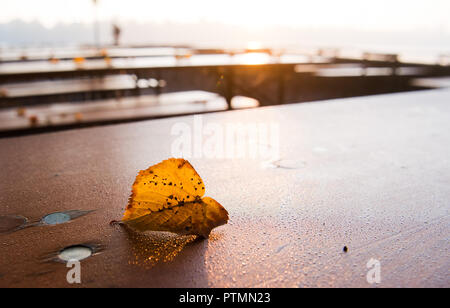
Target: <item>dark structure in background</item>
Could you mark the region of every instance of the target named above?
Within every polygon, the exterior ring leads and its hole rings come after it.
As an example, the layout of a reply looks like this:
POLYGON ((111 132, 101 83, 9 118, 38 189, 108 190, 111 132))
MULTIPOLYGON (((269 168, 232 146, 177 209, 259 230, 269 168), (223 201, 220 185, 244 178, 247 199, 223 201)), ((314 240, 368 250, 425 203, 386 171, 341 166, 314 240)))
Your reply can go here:
MULTIPOLYGON (((280 54, 274 56, 272 50, 262 50, 242 51, 252 53, 265 53, 273 58, 268 64, 237 64, 233 63, 201 64, 189 61, 193 55, 200 57, 215 54, 226 54, 223 50, 184 49, 184 53, 165 56, 177 59, 173 65, 109 65, 111 59, 128 58, 127 54, 110 57, 105 49, 98 55, 94 55, 81 60, 84 61, 104 59, 107 65, 93 67, 81 65, 76 69, 61 69, 0 72, 0 88, 6 89, 6 93, 0 94, 0 108, 15 108, 27 106, 70 102, 101 101, 107 99, 118 99, 126 97, 138 97, 142 95, 158 95, 175 92, 197 90, 216 93, 225 98, 230 110, 232 97, 243 96, 258 99, 260 106, 265 106, 386 93, 420 90, 425 87, 414 84, 413 80, 420 78, 450 76, 450 66, 439 64, 433 65, 399 62, 397 55, 365 53, 360 59, 341 58, 336 52, 320 50, 305 61, 279 61, 280 54), (8 95, 8 85, 25 86, 38 81, 60 82, 53 91, 29 93, 14 96, 8 95), (70 86, 74 80, 90 85, 84 88, 70 86), (109 85, 104 81, 110 78, 122 78, 123 80, 109 85)), ((148 54, 139 54, 128 56, 132 58, 148 57, 148 54)), ((117 45, 121 29, 115 29, 117 45)), ((21 61, 42 61, 46 59, 22 59, 21 61)), ((79 126, 81 121, 76 121, 72 126, 79 126)), ((56 129, 50 126, 45 129, 56 129)), ((62 61, 66 59, 56 59, 62 61)))

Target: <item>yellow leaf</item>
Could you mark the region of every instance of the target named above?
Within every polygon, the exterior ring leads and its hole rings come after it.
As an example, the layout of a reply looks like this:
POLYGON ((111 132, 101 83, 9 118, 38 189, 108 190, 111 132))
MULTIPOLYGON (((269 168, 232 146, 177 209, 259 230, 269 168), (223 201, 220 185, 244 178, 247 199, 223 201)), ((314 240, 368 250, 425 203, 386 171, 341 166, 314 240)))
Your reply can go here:
POLYGON ((171 158, 139 172, 133 185, 129 202, 123 217, 122 222, 134 229, 141 231, 167 231, 179 234, 188 234, 199 235, 207 238, 213 228, 226 224, 228 220, 228 212, 214 199, 207 197, 202 198, 205 192, 205 186, 201 178, 189 162, 183 159, 177 159, 171 158))

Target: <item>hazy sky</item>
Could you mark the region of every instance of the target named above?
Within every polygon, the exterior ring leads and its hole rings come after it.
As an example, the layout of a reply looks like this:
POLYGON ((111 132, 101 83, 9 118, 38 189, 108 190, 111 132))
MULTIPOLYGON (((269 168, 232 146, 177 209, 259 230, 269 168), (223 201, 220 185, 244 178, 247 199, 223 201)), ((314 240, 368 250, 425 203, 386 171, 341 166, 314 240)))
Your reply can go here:
MULTIPOLYGON (((447 15, 450 11, 450 0, 301 0, 189 0, 98 0, 98 15, 101 20, 109 21, 113 20, 122 21, 162 21, 195 22, 204 20, 241 25, 249 27, 261 27, 273 25, 289 25, 301 27, 308 27, 327 28, 332 27, 371 30, 412 30, 416 29, 450 31, 450 19, 447 15)), ((17 18, 27 21, 37 20, 50 27, 58 22, 91 22, 94 15, 93 0, 0 0, 0 22, 7 22, 17 18)))

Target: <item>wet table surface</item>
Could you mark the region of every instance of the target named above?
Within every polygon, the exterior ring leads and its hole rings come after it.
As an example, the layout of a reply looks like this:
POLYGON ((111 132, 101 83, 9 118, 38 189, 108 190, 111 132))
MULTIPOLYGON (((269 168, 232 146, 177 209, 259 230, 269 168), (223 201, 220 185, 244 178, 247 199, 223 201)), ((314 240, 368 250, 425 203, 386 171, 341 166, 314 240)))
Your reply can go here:
MULTIPOLYGON (((420 92, 365 97, 208 114, 196 119, 190 116, 6 139, 0 139, 0 197, 1 215, 21 215, 34 226, 7 233, 0 233, 0 286, 68 287, 66 264, 54 261, 56 254, 65 247, 81 244, 94 248, 94 255, 81 261, 81 287, 139 286, 164 287, 289 287, 345 286, 371 287, 366 278, 368 260, 373 259, 380 261, 381 287, 429 286, 450 287, 450 265, 449 244, 450 224, 450 90, 432 90, 420 92), (171 156, 171 148, 176 137, 170 133, 175 124, 185 123, 192 126, 200 120, 204 126, 210 123, 224 127, 229 123, 279 123, 279 156, 272 161, 266 157, 223 159, 207 157, 189 159, 206 183, 206 195, 217 199, 230 213, 230 224, 214 229, 209 240, 150 232, 139 234, 108 224, 111 220, 120 218, 130 193, 130 188, 138 171, 171 156), (49 212, 93 211, 65 223, 54 225, 39 223, 49 212)), ((4 222, 0 231, 9 228, 4 222)), ((14 223, 24 219, 16 216, 14 223)))

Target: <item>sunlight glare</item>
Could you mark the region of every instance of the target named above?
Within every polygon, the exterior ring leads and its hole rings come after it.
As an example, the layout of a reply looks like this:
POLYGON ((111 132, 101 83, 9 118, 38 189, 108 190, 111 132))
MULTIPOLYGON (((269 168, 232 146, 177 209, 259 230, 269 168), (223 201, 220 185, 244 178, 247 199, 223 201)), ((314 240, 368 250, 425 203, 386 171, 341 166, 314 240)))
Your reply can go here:
POLYGON ((247 53, 239 55, 236 56, 236 58, 237 62, 242 64, 249 65, 255 65, 266 64, 270 62, 270 57, 267 53, 257 52, 247 52, 247 53))

